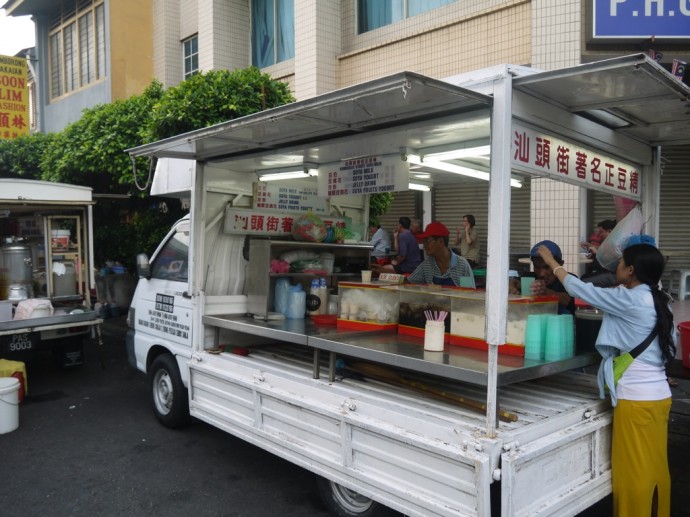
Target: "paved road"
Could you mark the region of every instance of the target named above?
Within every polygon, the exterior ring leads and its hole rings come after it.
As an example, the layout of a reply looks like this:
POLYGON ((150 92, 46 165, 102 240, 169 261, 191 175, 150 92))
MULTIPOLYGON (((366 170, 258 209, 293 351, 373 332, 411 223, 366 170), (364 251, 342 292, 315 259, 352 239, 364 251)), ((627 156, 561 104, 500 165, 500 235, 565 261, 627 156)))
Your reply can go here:
MULTIPOLYGON (((184 430, 172 431, 160 425, 151 413, 146 378, 128 366, 125 355, 123 317, 104 323, 105 344, 102 356, 105 365, 102 369, 96 350, 87 348, 85 366, 74 370, 60 371, 46 358, 28 363, 29 397, 20 407, 20 428, 0 437, 0 514, 5 517, 60 516, 209 516, 263 517, 268 515, 325 517, 329 514, 317 495, 313 476, 304 470, 201 422, 196 422, 184 430)), ((686 503, 690 480, 690 380, 680 379, 681 386, 675 389, 670 439, 672 451, 671 464, 674 487, 674 517, 690 516, 690 504, 686 503)), ((609 498, 580 515, 584 517, 601 517, 611 515, 609 498)))

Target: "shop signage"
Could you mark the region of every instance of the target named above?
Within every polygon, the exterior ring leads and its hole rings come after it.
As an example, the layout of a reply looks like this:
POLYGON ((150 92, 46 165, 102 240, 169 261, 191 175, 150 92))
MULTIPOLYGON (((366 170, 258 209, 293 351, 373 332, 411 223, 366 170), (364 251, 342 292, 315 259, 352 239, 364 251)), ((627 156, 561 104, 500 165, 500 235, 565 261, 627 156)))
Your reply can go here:
POLYGON ((0 55, 0 139, 12 139, 29 134, 29 104, 27 78, 27 59, 0 55))
MULTIPOLYGON (((254 235, 269 236, 284 236, 292 234, 293 222, 303 214, 297 213, 288 213, 276 211, 245 209, 228 208, 225 213, 224 232, 230 234, 254 235)), ((323 221, 326 226, 341 227, 345 227, 347 222, 345 218, 341 218, 319 215, 319 218, 323 221)))
POLYGON ((252 207, 256 209, 263 209, 298 212, 306 212, 311 211, 317 214, 329 214, 327 198, 323 197, 318 197, 318 189, 314 187, 287 186, 287 182, 281 181, 279 182, 257 182, 253 184, 253 198, 252 207))
POLYGON ((640 200, 640 167, 618 160, 600 152, 514 123, 512 127, 511 164, 513 169, 549 177, 583 187, 589 188, 632 199, 640 200))
POLYGON ((399 191, 407 191, 409 187, 409 163, 401 161, 400 154, 386 156, 373 156, 348 159, 338 162, 319 166, 318 183, 318 191, 321 196, 334 196, 364 194, 372 194, 399 191))
POLYGON ((685 40, 690 38, 690 0, 593 0, 592 16, 593 38, 614 40, 679 39, 685 40))

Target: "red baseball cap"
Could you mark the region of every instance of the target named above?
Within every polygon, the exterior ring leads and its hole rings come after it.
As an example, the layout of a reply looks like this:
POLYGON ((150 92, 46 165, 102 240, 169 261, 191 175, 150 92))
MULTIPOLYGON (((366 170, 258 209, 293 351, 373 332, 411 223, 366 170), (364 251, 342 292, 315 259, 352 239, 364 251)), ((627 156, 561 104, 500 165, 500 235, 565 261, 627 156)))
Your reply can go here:
POLYGON ((428 237, 449 237, 449 231, 447 227, 443 224, 439 222, 431 222, 426 226, 425 231, 421 233, 416 235, 417 240, 424 239, 428 237))

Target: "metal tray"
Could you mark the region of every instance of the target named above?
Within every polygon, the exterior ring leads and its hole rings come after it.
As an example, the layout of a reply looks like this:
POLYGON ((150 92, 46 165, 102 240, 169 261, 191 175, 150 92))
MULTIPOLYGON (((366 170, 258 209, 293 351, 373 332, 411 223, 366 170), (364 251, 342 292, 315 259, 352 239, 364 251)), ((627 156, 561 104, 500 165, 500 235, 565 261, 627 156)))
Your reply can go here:
POLYGON ((88 321, 98 320, 96 311, 87 311, 77 314, 67 314, 63 315, 39 318, 33 318, 18 320, 0 321, 0 332, 20 329, 41 327, 64 324, 70 324, 88 321))

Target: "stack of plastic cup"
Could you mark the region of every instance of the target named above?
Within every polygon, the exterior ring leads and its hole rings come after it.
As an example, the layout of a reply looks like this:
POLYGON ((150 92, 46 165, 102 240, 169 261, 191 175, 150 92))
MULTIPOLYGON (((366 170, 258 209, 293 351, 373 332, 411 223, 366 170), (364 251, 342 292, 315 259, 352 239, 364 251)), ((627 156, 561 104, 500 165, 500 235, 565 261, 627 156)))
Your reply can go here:
POLYGON ((564 345, 563 358, 569 358, 574 356, 575 349, 574 340, 574 317, 570 314, 565 314, 560 316, 564 322, 563 326, 564 338, 564 345))
POLYGON ((545 338, 545 344, 544 359, 547 361, 556 361, 562 359, 564 355, 565 345, 565 333, 564 326, 565 322, 559 315, 548 315, 547 320, 545 338))
POLYGON ((568 358, 574 356, 574 320, 572 315, 549 315, 547 319, 545 338, 545 346, 544 359, 548 361, 555 361, 568 358))
POLYGON ((545 336, 547 320, 548 315, 542 314, 528 314, 525 335, 525 358, 535 360, 543 360, 545 351, 545 336))

